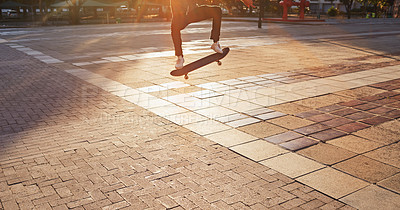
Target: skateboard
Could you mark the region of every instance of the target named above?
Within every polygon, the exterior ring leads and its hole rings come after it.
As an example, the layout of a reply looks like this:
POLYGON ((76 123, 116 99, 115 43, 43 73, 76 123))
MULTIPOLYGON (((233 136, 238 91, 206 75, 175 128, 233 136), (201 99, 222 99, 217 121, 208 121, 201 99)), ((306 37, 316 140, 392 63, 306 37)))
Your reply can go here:
POLYGON ((224 47, 222 55, 221 53, 216 53, 212 54, 193 62, 186 65, 181 69, 171 71, 170 74, 173 76, 180 76, 184 75, 184 78, 187 79, 189 78, 188 75, 190 72, 207 65, 213 62, 217 62, 218 65, 222 65, 222 62, 219 60, 223 59, 229 52, 230 50, 229 48, 225 48, 224 47))

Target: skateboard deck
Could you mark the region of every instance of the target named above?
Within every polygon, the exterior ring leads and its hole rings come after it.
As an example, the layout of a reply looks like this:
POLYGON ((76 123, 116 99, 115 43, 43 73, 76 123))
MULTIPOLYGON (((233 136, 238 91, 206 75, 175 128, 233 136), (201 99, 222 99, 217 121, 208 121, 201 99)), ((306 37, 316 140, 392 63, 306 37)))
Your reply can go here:
POLYGON ((184 75, 184 79, 188 79, 188 73, 202 67, 207 65, 213 62, 217 62, 219 66, 220 65, 223 63, 219 60, 223 59, 229 52, 230 50, 229 48, 225 48, 224 47, 222 55, 221 53, 216 53, 212 54, 200 59, 186 65, 181 69, 171 71, 170 74, 173 76, 180 76, 184 75))

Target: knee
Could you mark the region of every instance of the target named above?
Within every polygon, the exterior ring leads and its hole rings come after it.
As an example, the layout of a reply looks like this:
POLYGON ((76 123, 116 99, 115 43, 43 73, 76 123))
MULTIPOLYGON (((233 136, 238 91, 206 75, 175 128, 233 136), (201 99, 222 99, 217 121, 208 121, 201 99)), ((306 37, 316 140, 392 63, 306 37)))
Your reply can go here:
POLYGON ((214 7, 214 11, 217 16, 222 16, 222 9, 219 7, 214 7))
POLYGON ((222 10, 219 6, 218 8, 218 13, 221 17, 222 15, 222 10))
POLYGON ((174 38, 178 37, 176 36, 180 37, 181 30, 180 27, 176 26, 171 26, 171 33, 172 37, 176 37, 174 38))
POLYGON ((175 32, 174 33, 181 31, 185 26, 185 24, 183 20, 172 20, 171 27, 171 32, 175 32))

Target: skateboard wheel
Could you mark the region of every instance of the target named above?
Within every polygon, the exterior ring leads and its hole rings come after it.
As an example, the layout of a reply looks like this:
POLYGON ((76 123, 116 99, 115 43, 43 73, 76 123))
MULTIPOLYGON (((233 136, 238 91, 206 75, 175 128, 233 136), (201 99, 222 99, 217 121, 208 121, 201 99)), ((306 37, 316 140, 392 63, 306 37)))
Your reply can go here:
POLYGON ((218 66, 219 65, 222 65, 222 62, 221 61, 217 61, 218 66))
POLYGON ((184 78, 185 79, 187 80, 189 78, 188 75, 185 75, 184 78))

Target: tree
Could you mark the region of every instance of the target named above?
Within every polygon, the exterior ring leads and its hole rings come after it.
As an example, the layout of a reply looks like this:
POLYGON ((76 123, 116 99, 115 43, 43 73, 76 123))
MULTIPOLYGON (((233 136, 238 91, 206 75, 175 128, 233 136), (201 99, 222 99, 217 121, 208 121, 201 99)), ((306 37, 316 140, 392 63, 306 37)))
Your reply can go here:
POLYGON ((85 2, 82 0, 66 0, 66 2, 69 6, 70 16, 71 20, 71 24, 75 25, 80 24, 80 15, 79 13, 83 3, 85 2))
MULTIPOLYGON (((2 8, 0 6, 0 21, 3 17, 2 16, 2 8)), ((0 4, 3 3, 3 0, 0 0, 0 4)))
POLYGON ((355 0, 340 0, 341 3, 343 3, 346 9, 347 17, 349 20, 351 17, 351 11, 354 1, 355 0))
POLYGON ((364 14, 364 18, 367 14, 367 7, 369 4, 369 0, 357 0, 357 2, 361 4, 363 8, 364 14))
POLYGON ((373 7, 373 12, 377 14, 378 16, 386 12, 388 8, 394 5, 394 0, 368 0, 368 5, 372 5, 373 7))
POLYGON ((395 0, 394 4, 393 15, 394 18, 398 18, 399 16, 399 12, 400 0, 395 0))

